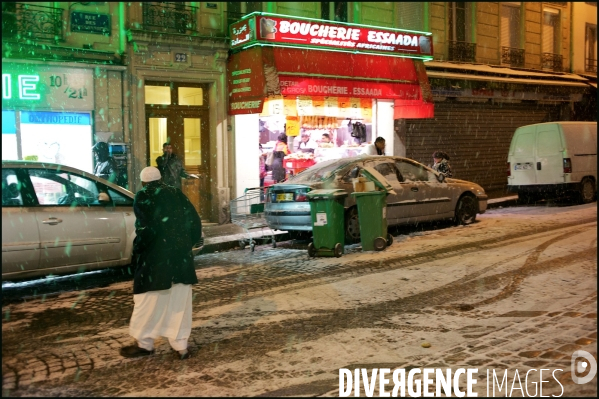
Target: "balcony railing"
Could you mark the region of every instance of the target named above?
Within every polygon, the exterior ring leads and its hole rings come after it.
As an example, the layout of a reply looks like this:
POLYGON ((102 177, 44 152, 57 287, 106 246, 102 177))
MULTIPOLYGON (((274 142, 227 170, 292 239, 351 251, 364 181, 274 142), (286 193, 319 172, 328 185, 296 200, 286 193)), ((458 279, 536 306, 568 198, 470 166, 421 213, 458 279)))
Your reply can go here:
POLYGON ((506 47, 502 47, 502 56, 501 60, 503 64, 508 64, 513 67, 524 67, 525 59, 525 50, 516 48, 506 47))
POLYGON ((187 6, 183 3, 145 3, 144 1, 142 10, 143 12, 143 24, 144 30, 151 31, 156 31, 168 33, 173 33, 188 34, 198 31, 197 24, 198 7, 187 6))
POLYGON ((22 3, 14 3, 11 5, 3 5, 2 20, 3 27, 2 32, 4 37, 35 40, 61 41, 64 39, 63 34, 63 9, 22 3))
POLYGON ((467 42, 455 41, 450 41, 448 44, 448 61, 475 62, 476 58, 476 44, 467 42))
POLYGON ((597 59, 591 59, 587 58, 585 64, 585 71, 588 72, 597 72, 597 59))
POLYGON ((563 56, 557 54, 549 53, 542 53, 542 65, 543 69, 547 69, 558 72, 561 72, 563 68, 563 56))

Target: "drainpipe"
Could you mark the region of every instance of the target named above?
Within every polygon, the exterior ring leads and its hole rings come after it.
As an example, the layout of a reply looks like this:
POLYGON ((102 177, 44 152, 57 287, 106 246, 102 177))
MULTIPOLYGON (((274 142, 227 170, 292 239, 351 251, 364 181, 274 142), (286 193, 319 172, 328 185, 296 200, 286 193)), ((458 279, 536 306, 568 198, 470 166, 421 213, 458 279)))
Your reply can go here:
MULTIPOLYGON (((569 2, 570 8, 570 34, 569 63, 569 72, 572 73, 574 72, 574 19, 574 15, 573 11, 574 7, 573 2, 569 2)), ((585 51, 586 53, 586 48, 585 51)))
POLYGON ((430 21, 429 8, 429 2, 425 2, 423 3, 424 23, 423 29, 425 32, 429 32, 430 21))

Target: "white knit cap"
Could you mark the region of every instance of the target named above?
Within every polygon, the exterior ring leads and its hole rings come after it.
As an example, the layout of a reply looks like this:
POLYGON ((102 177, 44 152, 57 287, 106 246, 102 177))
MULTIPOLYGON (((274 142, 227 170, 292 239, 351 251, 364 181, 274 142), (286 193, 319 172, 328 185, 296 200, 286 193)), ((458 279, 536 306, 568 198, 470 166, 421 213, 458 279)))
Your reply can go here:
POLYGON ((140 177, 142 182, 149 182, 156 181, 161 179, 161 175, 159 170, 155 167, 151 166, 147 167, 145 167, 141 172, 140 177))

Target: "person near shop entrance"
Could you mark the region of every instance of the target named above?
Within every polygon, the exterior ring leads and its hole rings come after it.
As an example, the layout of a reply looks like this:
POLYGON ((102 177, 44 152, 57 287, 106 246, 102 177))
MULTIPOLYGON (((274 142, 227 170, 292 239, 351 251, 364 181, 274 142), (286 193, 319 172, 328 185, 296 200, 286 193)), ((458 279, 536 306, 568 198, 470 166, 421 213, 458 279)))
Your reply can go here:
POLYGON ((287 135, 284 133, 280 133, 278 137, 277 142, 273 150, 273 161, 269 168, 272 170, 272 176, 273 180, 277 183, 284 181, 286 178, 286 170, 283 164, 284 157, 290 153, 287 144, 287 135))
POLYGON ((316 142, 311 139, 311 134, 305 131, 301 133, 301 140, 298 146, 298 150, 302 152, 305 152, 314 153, 314 150, 319 147, 318 146, 316 142))
POLYGON ((116 184, 119 174, 117 165, 115 161, 109 154, 109 148, 107 142, 97 142, 92 148, 96 162, 94 169, 94 175, 109 181, 116 184))
POLYGON ((163 182, 179 189, 182 188, 181 178, 187 178, 194 177, 186 172, 183 166, 183 162, 177 155, 173 153, 172 145, 168 142, 163 144, 163 155, 156 158, 157 167, 161 174, 163 182))
POLYGON ((385 140, 384 138, 380 136, 376 138, 374 143, 366 145, 361 153, 361 154, 368 155, 385 155, 385 140))
POLYGON ((434 164, 433 162, 432 168, 436 171, 442 174, 446 177, 452 177, 452 173, 451 168, 449 162, 449 156, 447 153, 440 151, 435 151, 433 154, 433 158, 434 164))
POLYGON ((188 346, 188 339, 191 333, 192 315, 192 284, 198 284, 191 247, 201 239, 201 221, 194 207, 182 191, 161 181, 161 175, 158 169, 150 166, 143 169, 140 176, 143 188, 136 193, 134 201, 136 236, 133 246, 132 265, 134 269, 133 291, 134 297, 134 307, 130 322, 129 334, 136 340, 136 344, 121 348, 120 355, 131 358, 149 355, 154 352, 154 340, 161 336, 167 338, 172 349, 176 351, 182 360, 189 357, 188 346))

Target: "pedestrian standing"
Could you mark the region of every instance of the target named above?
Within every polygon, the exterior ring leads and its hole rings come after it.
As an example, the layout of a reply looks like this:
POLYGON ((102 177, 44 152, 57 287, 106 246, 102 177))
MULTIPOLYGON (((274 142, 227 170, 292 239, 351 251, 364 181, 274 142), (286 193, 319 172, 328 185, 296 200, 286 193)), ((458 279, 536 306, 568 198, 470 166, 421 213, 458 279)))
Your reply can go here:
POLYGON ((192 284, 198 283, 193 260, 192 247, 201 239, 201 221, 194 207, 182 191, 161 181, 161 174, 156 167, 145 167, 141 173, 142 189, 136 193, 134 201, 134 212, 136 216, 136 237, 134 241, 132 263, 134 270, 133 292, 134 296, 134 307, 130 322, 130 334, 138 343, 121 348, 120 352, 123 357, 138 357, 152 354, 154 350, 154 340, 160 336, 168 338, 170 345, 183 359, 188 357, 188 339, 191 333, 192 311, 192 284))
POLYGON ((433 154, 433 158, 434 162, 432 166, 433 169, 446 177, 452 177, 452 173, 451 168, 449 162, 449 156, 447 153, 440 151, 435 151, 433 154))
POLYGON ((183 161, 173 152, 172 145, 168 142, 163 144, 163 155, 156 158, 157 167, 162 176, 162 182, 180 189, 182 189, 181 178, 186 178, 193 177, 184 170, 183 161))
POLYGON ((118 168, 116 163, 109 153, 109 148, 107 142, 97 142, 92 148, 93 153, 95 158, 96 164, 94 168, 94 175, 98 177, 102 178, 116 184, 119 174, 118 168))
POLYGON ((289 150, 287 144, 287 135, 284 133, 279 134, 277 142, 273 150, 273 160, 272 165, 269 166, 272 171, 272 176, 273 180, 277 183, 284 181, 286 177, 286 170, 283 164, 283 160, 285 156, 289 154, 289 150))
POLYGON ((361 154, 366 155, 385 155, 385 139, 381 136, 377 137, 374 143, 365 146, 361 154))

